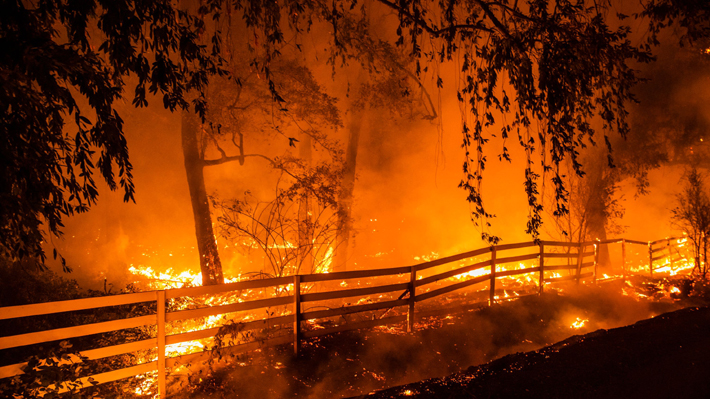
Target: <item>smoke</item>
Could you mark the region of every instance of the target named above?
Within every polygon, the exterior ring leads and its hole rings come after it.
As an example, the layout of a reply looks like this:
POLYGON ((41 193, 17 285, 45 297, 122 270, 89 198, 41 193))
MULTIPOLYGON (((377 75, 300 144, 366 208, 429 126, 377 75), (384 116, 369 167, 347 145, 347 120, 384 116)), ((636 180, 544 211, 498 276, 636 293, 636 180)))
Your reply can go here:
MULTIPOLYGON (((370 108, 366 113, 359 149, 353 208, 356 231, 349 260, 351 269, 401 266, 418 263, 422 256, 445 256, 487 245, 480 240, 480 229, 470 221, 470 204, 465 201, 466 193, 457 187, 462 177, 461 116, 456 98, 457 72, 456 65, 440 65, 444 86, 439 92, 432 72, 424 73, 422 84, 432 98, 442 97, 438 110, 441 125, 401 109, 393 111, 384 106, 370 108)), ((102 189, 99 202, 90 212, 68 219, 63 239, 53 241, 75 271, 72 276, 88 288, 103 288, 104 279, 116 289, 134 280, 127 270, 129 266, 149 266, 159 270, 199 270, 193 220, 180 143, 180 116, 163 110, 159 99, 152 99, 150 108, 135 110, 127 104, 122 114, 134 169, 137 204, 124 204, 120 195, 102 189)), ((710 121, 707 65, 686 48, 662 47, 657 63, 638 66, 649 80, 638 87, 639 106, 632 110, 633 132, 627 140, 614 143, 616 155, 636 154, 629 163, 647 162, 651 166, 648 181, 651 195, 635 198, 636 186, 632 178, 621 181, 620 197, 625 200, 626 214, 621 224, 628 226, 626 237, 643 240, 657 239, 670 234, 669 213, 690 146, 694 154, 706 154, 700 140, 710 121)), ((486 146, 488 161, 483 187, 487 210, 495 215, 490 230, 508 243, 526 241, 530 238, 524 233, 529 208, 523 191, 525 155, 513 138, 509 145, 513 163, 496 159, 506 142, 494 136, 486 146)), ((340 116, 344 121, 353 116, 350 107, 358 92, 357 62, 332 73, 333 67, 321 61, 329 56, 329 35, 310 35, 301 52, 287 49, 283 55, 313 66, 313 73, 324 92, 336 98, 340 116)), ((263 199, 272 194, 279 175, 265 160, 250 160, 243 165, 224 165, 206 169, 207 192, 225 198, 238 197, 248 190, 263 199)), ((275 156, 297 154, 298 150, 290 147, 287 137, 297 137, 298 129, 266 134, 262 125, 254 124, 247 139, 251 150, 275 156)), ((227 277, 263 269, 264 264, 235 250, 233 244, 220 238, 218 242, 227 277)), ((346 126, 324 132, 344 149, 348 136, 346 126)), ((417 107, 422 95, 418 90, 413 97, 417 107)), ((694 162, 709 158, 696 156, 694 162)))
POLYGON ((703 169, 710 167, 707 162, 708 156, 707 136, 710 129, 710 66, 707 55, 701 49, 677 46, 677 36, 668 32, 660 41, 664 44, 657 49, 657 61, 641 67, 641 75, 647 80, 636 87, 636 95, 639 102, 631 111, 631 131, 627 140, 618 140, 615 144, 616 152, 623 162, 636 168, 634 176, 623 182, 623 193, 626 199, 627 212, 624 222, 628 227, 628 235, 650 240, 649 232, 660 234, 671 234, 670 209, 674 207, 676 194, 680 191, 679 182, 687 168, 693 165, 703 169), (644 184, 648 194, 639 196, 639 183, 644 184))
MULTIPOLYGON (((329 397, 342 393, 355 395, 375 389, 449 374, 512 353, 536 349, 578 333, 569 327, 578 317, 589 321, 584 331, 626 325, 660 312, 655 306, 619 295, 619 287, 595 290, 565 290, 565 299, 553 293, 458 316, 438 329, 422 327, 416 335, 395 335, 382 332, 334 334, 310 345, 309 357, 292 360, 288 350, 268 352, 263 362, 217 372, 211 377, 242 397, 288 396, 329 397)), ((445 85, 441 92, 441 127, 419 115, 393 114, 385 107, 369 109, 363 121, 353 205, 356 231, 350 261, 351 269, 395 267, 420 263, 423 256, 440 257, 486 246, 480 239, 480 229, 472 224, 465 192, 457 187, 462 177, 461 116, 455 94, 457 74, 452 65, 441 67, 445 85)), ((163 110, 158 99, 152 99, 150 108, 137 110, 126 105, 123 114, 136 183, 136 204, 122 202, 121 195, 102 189, 99 203, 88 212, 67 220, 64 238, 53 242, 75 270, 73 275, 85 288, 103 289, 104 281, 116 291, 135 279, 127 272, 130 265, 166 269, 199 271, 193 220, 180 143, 180 116, 163 110)), ((621 223, 628 226, 625 237, 641 240, 655 240, 670 234, 669 213, 684 165, 696 162, 707 168, 706 132, 710 126, 708 66, 688 49, 662 48, 657 63, 639 66, 649 81, 638 87, 639 105, 632 110, 632 133, 626 141, 615 141, 615 155, 628 163, 648 166, 648 195, 636 198, 637 186, 633 178, 622 180, 620 194, 625 200, 626 213, 621 223)), ((523 188, 525 155, 514 140, 509 144, 513 163, 496 159, 505 142, 495 137, 486 146, 488 161, 483 188, 488 211, 496 215, 490 231, 508 243, 530 240, 524 232, 528 208, 523 188)), ((236 197, 248 190, 263 199, 272 194, 280 174, 265 161, 251 160, 242 166, 233 164, 207 168, 206 177, 207 192, 225 198, 236 197)), ((356 94, 353 70, 332 77, 329 67, 319 64, 313 71, 325 91, 338 99, 339 112, 344 121, 353 115, 348 106, 356 94)), ((269 136, 256 129, 248 139, 251 150, 276 156, 297 154, 299 148, 290 148, 288 137, 298 137, 296 129, 269 136)), ((229 242, 218 240, 226 277, 261 270, 264 265, 236 251, 229 242)), ((326 36, 306 44, 301 60, 326 59, 326 36)), ((344 126, 325 133, 344 148, 348 132, 344 126)), ((430 76, 422 82, 435 98, 437 88, 430 76)), ((644 259, 646 252, 629 248, 629 258, 644 259)))
MULTIPOLYGON (((440 110, 442 129, 437 128, 436 122, 423 118, 418 109, 420 102, 414 101, 415 112, 374 107, 367 110, 359 149, 354 196, 355 237, 350 257, 350 268, 394 267, 416 263, 416 257, 435 254, 443 256, 487 245, 480 240, 480 229, 470 221, 470 206, 465 199, 466 193, 457 187, 462 177, 461 118, 455 98, 456 71, 450 66, 442 70, 445 83, 440 110)), ((67 219, 64 238, 52 241, 75 271, 71 276, 87 288, 102 289, 105 280, 116 289, 135 280, 126 270, 131 266, 151 267, 155 270, 199 271, 193 220, 180 142, 180 116, 163 110, 158 98, 152 98, 147 109, 135 109, 128 105, 122 110, 135 179, 136 203, 123 203, 121 195, 102 188, 98 204, 88 212, 67 219)), ((522 164, 525 158, 511 144, 514 160, 513 165, 491 157, 484 187, 490 211, 497 215, 491 231, 508 242, 527 240, 524 232, 527 210, 523 189, 522 164)), ((257 197, 268 201, 281 174, 263 159, 251 158, 243 166, 236 163, 205 168, 207 192, 223 199, 238 198, 248 190, 257 197)), ((298 155, 298 148, 289 147, 288 137, 299 137, 298 129, 292 126, 278 134, 254 123, 245 139, 248 152, 265 154, 272 157, 298 155)), ((356 94, 356 81, 347 72, 333 76, 318 67, 313 70, 326 93, 336 97, 342 120, 351 117, 350 105, 356 94)), ((218 238, 220 253, 227 277, 264 269, 263 263, 238 251, 231 242, 218 238)), ((299 62, 324 56, 322 43, 310 43, 299 62)), ((345 148, 348 132, 344 126, 324 133, 345 148)), ((438 92, 430 73, 421 82, 435 99, 438 92)), ((493 139, 488 146, 492 154, 502 149, 502 140, 493 139)), ((328 158, 316 144, 314 157, 328 158)), ((297 56, 286 52, 284 57, 297 56)))
POLYGON ((533 296, 451 316, 425 319, 418 323, 414 334, 371 331, 339 333, 304 341, 300 358, 294 359, 291 354, 291 346, 266 350, 240 366, 221 368, 214 372, 199 375, 206 380, 191 397, 202 397, 213 389, 223 397, 257 398, 266 396, 319 398, 364 395, 374 390, 452 374, 509 354, 539 349, 575 335, 627 325, 680 307, 672 302, 650 302, 621 294, 622 280, 594 287, 577 286, 573 283, 555 287, 564 290, 562 295, 551 289, 542 296, 533 296), (583 321, 584 325, 579 329, 571 328, 575 321, 583 321))
MULTIPOLYGON (((157 105, 143 110, 127 106, 122 111, 122 116, 125 120, 125 130, 134 171, 134 180, 136 187, 135 203, 124 203, 121 192, 112 192, 104 185, 99 184, 100 194, 98 203, 87 212, 67 219, 63 237, 50 241, 67 260, 68 265, 75 270, 68 276, 77 280, 84 288, 103 289, 104 281, 116 291, 132 281, 127 269, 132 265, 142 265, 178 269, 188 267, 197 259, 194 240, 194 230, 180 144, 180 115, 169 113, 157 105)), ((59 271, 58 261, 49 265, 59 271)), ((152 104, 156 104, 159 100, 153 99, 152 104)))

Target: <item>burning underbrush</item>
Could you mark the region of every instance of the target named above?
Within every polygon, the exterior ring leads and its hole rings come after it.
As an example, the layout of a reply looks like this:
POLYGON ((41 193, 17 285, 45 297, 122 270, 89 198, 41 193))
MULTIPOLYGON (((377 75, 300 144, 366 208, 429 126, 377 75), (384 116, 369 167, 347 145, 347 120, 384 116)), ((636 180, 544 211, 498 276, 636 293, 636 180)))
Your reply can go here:
POLYGON ((537 296, 529 296, 488 307, 471 308, 452 315, 424 317, 417 322, 415 334, 406 334, 403 326, 383 327, 367 330, 343 332, 305 340, 301 356, 294 358, 288 345, 264 349, 250 355, 228 358, 216 367, 195 367, 178 382, 180 398, 229 397, 257 398, 298 396, 316 398, 360 395, 374 390, 445 375, 513 353, 534 350, 578 334, 627 325, 692 303, 671 293, 676 281, 635 278, 627 282, 618 280, 595 287, 569 285, 537 296), (624 295, 621 289, 630 285, 639 287, 639 295, 624 295))
MULTIPOLYGON (((436 253, 417 266, 340 273, 274 277, 261 274, 238 275, 224 286, 201 287, 199 273, 165 271, 159 272, 144 266, 129 269, 137 280, 125 292, 150 292, 165 295, 165 352, 168 363, 168 392, 187 398, 208 396, 235 397, 323 397, 355 395, 386 387, 444 375, 515 352, 540 348, 575 334, 624 325, 673 309, 698 303, 707 293, 705 286, 676 275, 688 268, 685 258, 666 265, 656 265, 653 276, 627 275, 633 268, 596 273, 596 244, 579 245, 573 252, 570 245, 548 244, 521 243, 478 250, 441 259, 436 253), (294 335, 300 341, 300 356, 293 357, 294 335), (299 331, 293 328, 299 317, 299 331), (412 326, 406 322, 414 314, 412 326)), ((63 370, 59 380, 72 380, 79 371, 104 372, 117 368, 149 366, 160 360, 154 343, 161 337, 155 324, 108 333, 96 334, 52 344, 20 347, 6 351, 10 362, 27 362, 31 364, 51 352, 72 370, 50 364, 51 371, 63 370), (104 358, 85 356, 96 341, 103 346, 136 346, 129 354, 104 358), (28 360, 27 353, 37 354, 28 360)), ((57 314, 53 318, 29 317, 27 322, 14 325, 3 322, 4 336, 49 329, 135 317, 156 316, 156 299, 144 303, 105 307, 102 312, 86 308, 67 317, 57 314)), ((158 373, 141 371, 138 376, 80 391, 85 395, 156 397, 158 373)), ((5 392, 40 389, 32 372, 18 377, 5 392)), ((112 294, 108 289, 90 294, 99 297, 112 294)))

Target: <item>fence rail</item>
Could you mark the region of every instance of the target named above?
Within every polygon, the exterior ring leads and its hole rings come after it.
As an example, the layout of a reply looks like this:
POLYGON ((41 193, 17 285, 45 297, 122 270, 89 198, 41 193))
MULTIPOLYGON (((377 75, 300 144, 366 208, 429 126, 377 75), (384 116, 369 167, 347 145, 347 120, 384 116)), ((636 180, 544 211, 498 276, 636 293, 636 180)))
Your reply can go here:
MULTIPOLYGON (((234 352, 245 352, 267 345, 279 345, 293 342, 294 354, 298 353, 300 340, 335 332, 353 330, 406 321, 408 330, 414 330, 415 304, 478 284, 488 283, 488 304, 494 304, 497 299, 496 279, 535 272, 538 280, 537 293, 541 294, 546 283, 597 278, 599 245, 622 244, 622 267, 624 278, 629 271, 626 267, 626 244, 648 246, 648 272, 653 275, 655 261, 668 258, 671 265, 682 259, 677 247, 678 238, 670 238, 648 242, 620 238, 602 241, 576 243, 553 241, 527 242, 492 246, 405 267, 290 276, 239 282, 216 286, 194 287, 27 305, 0 308, 0 320, 92 309, 131 304, 157 302, 155 314, 10 336, 0 338, 0 350, 144 326, 157 326, 157 337, 138 341, 82 351, 80 355, 92 360, 144 350, 157 349, 157 359, 146 363, 81 378, 86 383, 90 377, 98 383, 105 383, 157 370, 160 397, 166 397, 166 369, 211 355, 209 351, 166 357, 166 346, 214 337, 222 327, 166 335, 165 326, 171 322, 274 307, 290 308, 290 314, 243 322, 239 331, 250 331, 281 325, 291 326, 290 334, 262 341, 236 345, 228 348, 234 352), (187 310, 166 311, 166 300, 228 293, 249 289, 278 287, 286 295, 187 310), (400 308, 404 307, 403 314, 386 317, 387 312, 377 319, 349 323, 303 332, 303 321, 400 308), (330 283, 348 280, 388 276, 407 280, 392 284, 314 292, 308 290, 316 283, 330 283), (339 306, 319 310, 301 309, 304 303, 377 295, 391 294, 395 296, 372 303, 339 306), (464 260, 457 268, 425 276, 419 273, 464 260), (439 288, 429 286, 472 272, 480 273, 439 288), (533 253, 500 257, 501 252, 526 249, 535 248, 533 253), (538 259, 537 265, 506 269, 505 264, 525 262, 538 259), (556 275, 558 271, 568 271, 566 276, 556 275), (567 264, 552 263, 561 260, 567 264), (546 271, 554 275, 545 277, 546 271)), ((20 375, 27 362, 0 367, 0 379, 20 375)), ((436 309, 417 314, 437 314, 436 309)))

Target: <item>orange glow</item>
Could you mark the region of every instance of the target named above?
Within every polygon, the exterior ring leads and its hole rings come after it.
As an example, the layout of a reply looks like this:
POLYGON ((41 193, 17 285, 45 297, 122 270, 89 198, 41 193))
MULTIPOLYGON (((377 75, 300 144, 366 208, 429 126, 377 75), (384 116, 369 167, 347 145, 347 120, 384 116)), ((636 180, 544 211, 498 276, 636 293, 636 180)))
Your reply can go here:
POLYGON ((583 327, 584 327, 585 323, 589 321, 588 319, 582 319, 578 317, 577 317, 575 321, 570 325, 570 328, 575 329, 579 329, 583 327))
MULTIPOLYGON (((134 275, 149 279, 146 283, 148 289, 160 290, 202 285, 201 273, 194 273, 188 270, 181 272, 177 272, 172 269, 162 272, 157 272, 150 267, 138 267, 130 266, 129 271, 134 275)), ((218 306, 243 302, 251 297, 267 295, 276 296, 293 290, 293 284, 266 294, 263 290, 242 290, 238 292, 224 293, 203 298, 183 297, 184 301, 178 302, 171 299, 169 305, 169 310, 182 310, 208 306, 218 306)), ((235 323, 256 320, 258 315, 250 313, 237 316, 215 315, 194 319, 183 320, 172 323, 166 327, 170 334, 177 334, 198 331, 222 326, 230 322, 235 323)), ((210 349, 214 342, 213 337, 167 345, 164 350, 167 357, 171 357, 195 353, 210 349)), ((137 395, 153 398, 157 398, 157 371, 135 377, 141 381, 134 390, 137 395)), ((137 363, 142 364, 157 360, 157 353, 138 359, 137 363)), ((241 275, 234 278, 225 278, 225 283, 231 283, 241 281, 241 275)))
MULTIPOLYGON (((276 288, 247 290, 197 298, 183 297, 183 301, 170 300, 169 311, 193 309, 208 306, 217 306, 238 303, 261 297, 270 297, 287 294, 293 291, 293 284, 276 288)), ((149 266, 131 266, 129 270, 134 276, 142 278, 142 284, 149 289, 168 289, 201 285, 201 274, 188 270, 180 272, 170 269, 160 273, 149 266)), ((241 312, 237 314, 224 314, 174 322, 167 326, 170 335, 209 329, 229 324, 262 319, 262 314, 241 312)), ((539 288, 539 270, 515 275, 497 277, 494 296, 495 301, 514 300, 539 288)), ((487 284, 486 276, 491 276, 491 267, 487 261, 489 255, 450 263, 450 271, 478 263, 482 265, 476 269, 436 281, 430 282, 418 289, 417 295, 451 284, 482 277, 482 284, 487 284)), ((679 252, 672 265, 668 257, 654 261, 654 273, 672 276, 693 268, 693 262, 679 252)), ((166 346, 166 355, 171 357, 201 352, 212 349, 214 342, 213 337, 166 346)), ((155 398, 157 394, 157 373, 148 373, 138 377, 141 381, 135 389, 137 395, 155 398)), ((495 265, 496 274, 539 267, 539 259, 532 259, 521 262, 512 262, 495 265)), ((622 290, 624 294, 638 300, 650 298, 641 287, 637 288, 627 280, 622 290)), ((352 298, 347 305, 362 305, 388 299, 384 294, 352 298)), ((339 289, 354 288, 372 284, 368 280, 334 280, 339 289)), ((374 327, 375 331, 392 334, 408 334, 404 325, 382 325, 374 327)), ((323 258, 321 272, 326 273, 331 271, 335 250, 329 246, 323 258)), ((322 330, 331 327, 328 323, 317 319, 305 320, 307 330, 322 330)), ((545 280, 559 278, 569 278, 577 272, 572 268, 570 272, 549 271, 545 273, 545 280)), ((579 330, 588 326, 589 319, 577 317, 570 323, 570 329, 579 330)), ((417 324, 420 328, 428 325, 433 328, 453 318, 448 316, 436 320, 422 321, 417 324)), ((441 258, 438 252, 413 257, 419 264, 441 258)), ((617 270, 612 269, 598 277, 598 281, 617 279, 622 277, 617 270)), ((648 262, 629 269, 643 275, 648 275, 648 262)), ((416 274, 419 280, 446 270, 431 268, 429 274, 416 274)), ((667 289, 660 285, 667 295, 680 293, 679 288, 669 285, 667 289)), ((671 242, 677 248, 683 248, 688 240, 684 238, 671 242)), ((151 362, 157 359, 157 354, 151 354, 138 362, 143 363, 151 362)), ((224 282, 231 283, 246 279, 239 275, 224 282)), ((275 313, 285 316, 291 312, 285 308, 275 313)), ((417 395, 413 390, 403 391, 404 396, 417 395)), ((564 290, 553 285, 552 289, 560 293, 564 290)), ((399 311, 388 310, 389 315, 395 315, 399 311)), ((454 301, 454 297, 447 297, 444 301, 454 301)), ((284 368, 278 362, 273 368, 284 368)), ((302 290, 309 290, 313 287, 302 286, 302 290)), ((498 259, 507 257, 499 254, 498 259)))

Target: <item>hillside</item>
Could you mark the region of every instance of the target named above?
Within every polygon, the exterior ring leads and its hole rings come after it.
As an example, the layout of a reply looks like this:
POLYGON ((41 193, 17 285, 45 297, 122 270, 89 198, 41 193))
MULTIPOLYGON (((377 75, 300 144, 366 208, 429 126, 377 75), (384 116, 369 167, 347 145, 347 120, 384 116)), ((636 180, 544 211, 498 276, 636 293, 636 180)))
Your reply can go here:
POLYGON ((437 378, 372 393, 366 398, 513 398, 670 398, 674 397, 699 398, 710 398, 710 380, 706 377, 710 371, 710 307, 694 307, 667 313, 626 326, 607 330, 602 329, 583 335, 577 335, 537 351, 513 354, 444 378, 437 378))

